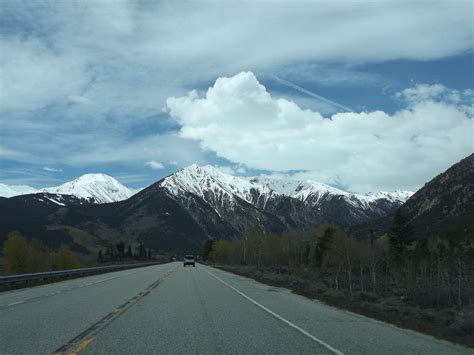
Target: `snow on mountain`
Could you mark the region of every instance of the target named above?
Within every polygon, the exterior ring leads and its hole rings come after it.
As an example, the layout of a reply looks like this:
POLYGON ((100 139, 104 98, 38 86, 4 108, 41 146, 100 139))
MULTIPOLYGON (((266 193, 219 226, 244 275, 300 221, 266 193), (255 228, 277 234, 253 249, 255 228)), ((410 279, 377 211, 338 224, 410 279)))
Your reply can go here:
POLYGON ((40 191, 57 194, 73 195, 80 198, 91 200, 95 203, 107 203, 119 201, 127 199, 133 195, 136 191, 126 187, 112 177, 104 174, 85 174, 74 180, 55 187, 45 188, 40 191))
MULTIPOLYGON (((268 201, 287 196, 297 199, 310 206, 318 208, 325 203, 335 200, 342 200, 356 208, 371 209, 380 201, 401 205, 414 193, 408 191, 380 192, 361 194, 355 194, 344 191, 325 184, 309 180, 299 180, 262 177, 238 177, 227 174, 210 165, 200 167, 194 164, 172 174, 161 181, 160 185, 171 194, 177 196, 187 193, 191 193, 198 196, 217 210, 222 210, 218 205, 222 207, 232 205, 236 198, 240 199, 257 207, 264 209, 268 201)), ((79 198, 83 198, 95 203, 109 203, 127 199, 142 190, 129 189, 112 177, 104 174, 86 174, 74 180, 55 187, 44 188, 37 190, 29 186, 0 184, 0 196, 6 197, 43 192, 62 195, 72 195, 79 198)))
POLYGON ((143 189, 130 189, 125 186, 112 177, 104 174, 85 174, 74 180, 55 187, 36 189, 32 187, 24 185, 9 185, 0 183, 0 197, 12 197, 20 195, 28 194, 47 193, 56 195, 54 203, 64 204, 60 195, 72 195, 80 199, 85 199, 93 203, 107 203, 119 201, 127 199, 143 189))
POLYGON ((279 194, 268 187, 261 185, 252 183, 245 179, 227 174, 212 166, 208 165, 201 167, 195 164, 193 164, 165 178, 160 185, 165 188, 168 192, 175 196, 186 192, 195 194, 208 203, 214 204, 217 202, 221 204, 231 201, 236 197, 254 205, 258 202, 264 205, 269 198, 279 194))
POLYGON ((379 191, 374 193, 370 192, 362 195, 355 195, 358 196, 358 197, 367 201, 374 201, 380 199, 385 199, 393 202, 398 201, 404 203, 415 193, 410 191, 397 190, 393 192, 391 192, 379 191))
POLYGON ((0 183, 0 197, 5 197, 7 198, 15 196, 27 194, 31 194, 37 192, 35 188, 25 185, 9 185, 0 183))
POLYGON ((400 206, 412 193, 399 191, 393 193, 383 192, 364 194, 356 194, 344 191, 328 185, 308 180, 277 179, 266 177, 238 177, 227 174, 212 166, 200 166, 193 164, 163 179, 157 186, 163 189, 184 208, 192 214, 194 218, 202 224, 205 231, 211 218, 208 208, 215 212, 223 221, 237 230, 244 229, 243 226, 258 225, 266 218, 265 213, 273 215, 276 219, 270 223, 274 226, 281 222, 287 228, 304 225, 310 229, 314 227, 310 221, 327 221, 337 223, 343 226, 348 226, 366 222, 372 219, 382 217, 390 213, 400 206))
POLYGON ((388 202, 400 204, 404 203, 413 193, 408 191, 385 192, 381 191, 373 193, 361 194, 352 193, 338 189, 329 185, 309 180, 299 180, 264 177, 238 177, 227 174, 214 167, 209 165, 201 167, 194 164, 168 176, 160 184, 175 196, 186 192, 195 194, 209 203, 215 203, 217 197, 220 201, 224 198, 231 199, 234 195, 251 204, 256 205, 256 200, 267 199, 281 195, 290 196, 315 207, 319 206, 323 203, 333 199, 342 199, 352 206, 362 208, 370 208, 371 204, 381 200, 387 200, 388 202))
POLYGON ((379 200, 387 200, 391 202, 403 204, 414 192, 406 191, 387 192, 381 191, 373 193, 361 194, 350 193, 325 184, 309 180, 298 180, 263 177, 248 177, 250 182, 263 185, 276 191, 295 198, 314 206, 318 206, 322 202, 336 197, 344 199, 347 202, 357 207, 367 206, 379 200))
POLYGON ((325 184, 309 180, 284 179, 280 178, 258 177, 248 177, 249 181, 256 184, 260 184, 266 186, 271 189, 289 196, 296 197, 301 200, 306 200, 310 194, 324 194, 328 193, 336 195, 349 195, 349 193, 325 184))

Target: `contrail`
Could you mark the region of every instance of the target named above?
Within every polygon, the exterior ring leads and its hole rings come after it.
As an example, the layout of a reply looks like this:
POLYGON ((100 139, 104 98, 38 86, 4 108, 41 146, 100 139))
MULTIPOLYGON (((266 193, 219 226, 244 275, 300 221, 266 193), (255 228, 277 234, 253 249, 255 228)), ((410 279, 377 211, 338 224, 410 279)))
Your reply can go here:
POLYGON ((270 74, 273 78, 282 84, 290 87, 296 90, 318 99, 333 106, 340 108, 346 111, 352 112, 353 110, 352 109, 348 107, 328 99, 310 91, 303 88, 297 85, 286 80, 282 79, 277 76, 273 74, 270 74))

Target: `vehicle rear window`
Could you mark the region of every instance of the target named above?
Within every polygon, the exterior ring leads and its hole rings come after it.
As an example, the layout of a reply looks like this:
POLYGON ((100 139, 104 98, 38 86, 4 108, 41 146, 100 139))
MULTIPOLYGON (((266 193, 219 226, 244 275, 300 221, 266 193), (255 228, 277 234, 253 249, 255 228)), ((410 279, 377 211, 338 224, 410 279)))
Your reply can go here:
POLYGON ((186 254, 185 259, 192 259, 195 257, 192 255, 187 255, 186 254))

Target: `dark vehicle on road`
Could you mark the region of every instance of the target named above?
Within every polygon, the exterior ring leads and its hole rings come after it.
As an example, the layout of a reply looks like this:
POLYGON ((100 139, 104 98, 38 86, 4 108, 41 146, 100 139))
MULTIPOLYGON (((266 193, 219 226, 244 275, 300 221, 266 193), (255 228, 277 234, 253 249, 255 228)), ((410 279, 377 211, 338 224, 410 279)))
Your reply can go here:
POLYGON ((195 267, 195 260, 193 255, 186 255, 184 258, 184 267, 186 267, 188 265, 193 265, 191 266, 195 267))

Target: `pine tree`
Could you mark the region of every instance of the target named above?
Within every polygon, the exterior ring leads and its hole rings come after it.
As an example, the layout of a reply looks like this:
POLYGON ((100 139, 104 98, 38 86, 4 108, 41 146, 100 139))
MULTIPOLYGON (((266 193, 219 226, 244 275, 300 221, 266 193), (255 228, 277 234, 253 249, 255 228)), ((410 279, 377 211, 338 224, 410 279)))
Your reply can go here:
POLYGON ((408 223, 408 219, 402 212, 400 207, 396 212, 391 224, 388 234, 389 238, 390 248, 392 256, 396 262, 401 262, 403 255, 407 250, 409 246, 413 243, 414 239, 414 235, 412 226, 408 223))
POLYGON ((210 254, 211 253, 213 248, 213 244, 214 240, 210 239, 207 239, 205 243, 203 249, 203 260, 206 261, 207 261, 210 254))
POLYGON ((325 255, 328 249, 331 240, 337 232, 338 228, 334 225, 330 225, 324 224, 319 227, 316 236, 317 240, 314 251, 313 258, 314 263, 317 267, 321 267, 325 255))
POLYGON ((122 241, 120 241, 116 246, 118 252, 117 257, 121 259, 125 256, 125 243, 122 241))
POLYGON ((140 242, 140 244, 138 248, 137 247, 138 254, 138 258, 141 260, 145 260, 147 255, 146 250, 143 244, 143 242, 140 242))

